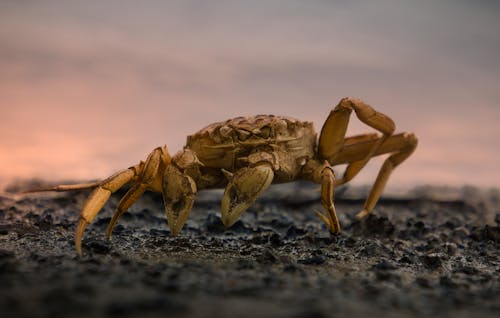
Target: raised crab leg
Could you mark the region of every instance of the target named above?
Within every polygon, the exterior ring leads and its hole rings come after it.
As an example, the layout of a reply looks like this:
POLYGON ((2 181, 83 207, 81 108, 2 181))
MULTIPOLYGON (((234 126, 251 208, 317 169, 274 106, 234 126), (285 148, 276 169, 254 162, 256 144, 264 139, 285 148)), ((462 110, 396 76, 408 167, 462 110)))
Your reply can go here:
MULTIPOLYGON (((344 149, 353 144, 366 143, 367 141, 370 146, 370 150, 363 153, 362 157, 358 160, 350 160, 347 164, 347 166, 342 176, 342 178, 335 180, 335 187, 339 186, 348 182, 354 178, 366 164, 366 153, 369 153, 373 148, 372 146, 374 141, 380 139, 379 135, 375 133, 371 134, 366 134, 345 138, 343 147, 341 148, 344 149)), ((373 156, 377 151, 380 147, 371 155, 373 156)), ((338 153, 336 157, 339 155, 338 153)))
POLYGON ((326 219, 323 215, 319 215, 322 219, 329 227, 333 233, 338 233, 340 228, 333 205, 333 195, 334 187, 344 183, 353 178, 366 164, 383 143, 395 130, 395 124, 389 117, 375 110, 370 106, 360 100, 353 98, 343 98, 335 108, 331 112, 324 124, 321 131, 318 147, 318 154, 321 159, 325 159, 332 165, 337 156, 346 144, 345 137, 351 113, 354 110, 359 120, 382 133, 382 137, 374 135, 357 136, 348 141, 348 143, 363 142, 367 140, 374 140, 370 145, 369 151, 364 153, 361 158, 354 160, 349 160, 349 164, 343 177, 339 181, 334 181, 333 173, 329 174, 327 169, 322 169, 322 174, 325 174, 329 177, 322 177, 322 202, 326 209, 329 216, 335 215, 335 218, 326 219))
POLYGON ((355 163, 356 169, 358 171, 362 169, 384 141, 388 137, 393 134, 395 127, 394 122, 387 116, 375 110, 370 106, 359 99, 351 98, 343 98, 331 113, 325 122, 322 128, 319 140, 318 153, 321 159, 325 159, 332 163, 336 156, 344 146, 344 141, 351 112, 354 110, 359 120, 382 133, 382 137, 376 139, 376 142, 372 144, 372 148, 362 159, 355 163))

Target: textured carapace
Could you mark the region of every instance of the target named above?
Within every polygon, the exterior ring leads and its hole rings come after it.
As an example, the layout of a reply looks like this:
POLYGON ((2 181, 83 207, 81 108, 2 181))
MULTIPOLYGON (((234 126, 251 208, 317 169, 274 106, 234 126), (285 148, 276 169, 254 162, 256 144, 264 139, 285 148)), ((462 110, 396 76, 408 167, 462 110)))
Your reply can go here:
MULTIPOLYGON (((247 166, 256 164, 260 161, 267 161, 273 166, 275 175, 273 179, 274 183, 295 180, 300 173, 302 165, 315 156, 317 137, 311 122, 304 122, 288 117, 268 115, 260 115, 249 117, 239 117, 222 122, 212 124, 192 135, 188 136, 185 148, 194 152, 199 160, 205 166, 201 168, 203 175, 212 177, 217 176, 223 176, 221 170, 232 172, 247 166)), ((199 189, 217 187, 225 184, 228 178, 218 178, 217 180, 206 182, 200 179, 199 189)))

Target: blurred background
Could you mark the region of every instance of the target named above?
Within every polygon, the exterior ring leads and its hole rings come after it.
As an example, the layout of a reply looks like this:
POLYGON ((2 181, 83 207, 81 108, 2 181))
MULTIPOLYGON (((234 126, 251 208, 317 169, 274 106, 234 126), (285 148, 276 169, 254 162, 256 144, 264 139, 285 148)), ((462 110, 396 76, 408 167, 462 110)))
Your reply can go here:
MULTIPOLYGON (((329 112, 343 96, 357 96, 393 118, 399 131, 415 132, 421 141, 416 153, 397 169, 389 182, 389 188, 410 187, 423 184, 498 187, 500 154, 500 2, 484 0, 470 1, 341 1, 189 1, 30 1, 0 0, 0 184, 18 179, 39 177, 51 181, 100 179, 144 159, 154 147, 166 144, 172 154, 181 149, 187 136, 210 123, 241 115, 267 114, 286 115, 314 122, 316 129, 320 129, 329 112)), ((382 159, 376 159, 352 182, 357 185, 372 183, 382 159)), ((373 131, 352 117, 349 134, 373 131)))

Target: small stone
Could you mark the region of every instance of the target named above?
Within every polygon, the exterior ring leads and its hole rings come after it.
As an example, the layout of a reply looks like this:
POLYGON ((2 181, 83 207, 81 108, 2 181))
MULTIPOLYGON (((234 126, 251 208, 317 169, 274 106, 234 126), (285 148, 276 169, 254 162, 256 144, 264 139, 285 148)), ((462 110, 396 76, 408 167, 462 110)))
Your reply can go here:
POLYGON ((443 276, 441 277, 439 282, 441 286, 445 287, 454 288, 458 286, 458 285, 451 277, 447 276, 443 276))
POLYGON ((376 278, 380 281, 386 281, 399 282, 401 281, 401 277, 397 273, 386 271, 377 271, 376 274, 376 278))
POLYGON ((420 257, 424 265, 428 268, 432 270, 435 270, 441 267, 443 263, 442 256, 438 253, 432 253, 420 257))
POLYGON ((345 246, 349 248, 352 248, 356 246, 358 242, 358 240, 352 237, 348 237, 344 242, 345 246))
POLYGON ((209 213, 205 221, 205 225, 206 227, 209 232, 218 233, 223 233, 225 230, 225 228, 220 217, 213 213, 209 213))
POLYGON ((415 279, 415 283, 421 287, 426 288, 431 288, 431 285, 428 279, 422 277, 418 277, 415 279))
POLYGON ((456 271, 469 275, 475 275, 479 273, 479 270, 476 268, 472 266, 468 266, 466 265, 461 267, 456 271))
POLYGON ((9 259, 14 257, 15 255, 15 253, 11 251, 3 249, 0 249, 0 260, 9 259))
POLYGON ((283 244, 283 242, 279 234, 277 233, 272 233, 269 238, 269 243, 271 243, 271 245, 276 247, 278 246, 282 246, 283 244))
POLYGON ((496 243, 500 243, 500 226, 492 226, 486 225, 483 227, 474 229, 471 233, 470 236, 473 240, 478 241, 491 241, 496 243))
POLYGON ((366 219, 358 222, 354 222, 353 225, 354 232, 363 235, 378 236, 385 237, 389 237, 393 235, 395 231, 395 227, 387 217, 380 217, 373 214, 370 214, 366 219))
POLYGON ((415 259, 414 255, 403 255, 398 261, 399 263, 404 264, 413 264, 415 263, 415 259))
POLYGON ((457 245, 454 243, 445 243, 443 247, 443 250, 446 254, 450 256, 454 256, 457 252, 457 245))
POLYGON ((299 263, 306 265, 320 265, 326 262, 326 256, 321 253, 321 251, 317 251, 308 257, 298 260, 299 263))
POLYGON ((293 273, 299 270, 299 266, 298 268, 297 264, 291 263, 287 264, 286 264, 283 269, 284 272, 288 272, 293 273))
POLYGON ((277 263, 279 259, 276 255, 271 249, 267 248, 265 248, 261 254, 258 259, 261 263, 277 263))
POLYGON ((253 232, 252 228, 248 226, 243 222, 240 220, 239 220, 233 224, 233 225, 229 230, 234 233, 243 234, 249 234, 253 232))
POLYGON ((452 230, 456 228, 456 226, 457 228, 459 223, 458 221, 454 222, 450 221, 452 220, 447 220, 447 221, 439 226, 439 227, 448 229, 452 230))
POLYGON ((397 265, 391 262, 387 261, 383 261, 379 263, 378 263, 372 267, 373 269, 381 271, 385 271, 394 270, 398 268, 397 265))
POLYGON ((458 240, 462 240, 466 239, 469 235, 469 232, 465 227, 461 226, 463 227, 459 227, 454 230, 453 231, 453 238, 454 238, 458 240))
POLYGON ((376 242, 372 242, 362 248, 360 252, 361 255, 370 257, 372 256, 376 256, 378 257, 382 255, 385 256, 389 256, 391 253, 391 251, 381 244, 376 242))
POLYGON ((247 259, 240 259, 239 261, 238 259, 237 269, 241 270, 242 269, 254 269, 255 267, 255 263, 253 260, 247 259))
POLYGON ((94 252, 98 254, 107 254, 111 251, 111 247, 109 241, 93 240, 85 244, 94 252))
POLYGON ((293 239, 302 236, 306 234, 306 231, 302 228, 298 228, 294 225, 292 224, 287 230, 285 237, 287 239, 293 239))
POLYGON ((270 225, 274 228, 281 229, 285 229, 293 225, 293 219, 292 219, 289 217, 282 216, 280 215, 281 216, 272 219, 270 223, 270 225))

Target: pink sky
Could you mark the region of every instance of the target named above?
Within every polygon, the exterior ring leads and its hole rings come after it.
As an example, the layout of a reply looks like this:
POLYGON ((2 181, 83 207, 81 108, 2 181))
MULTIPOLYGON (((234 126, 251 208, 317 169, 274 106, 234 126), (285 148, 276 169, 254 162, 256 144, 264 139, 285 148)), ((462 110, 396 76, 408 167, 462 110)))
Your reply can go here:
MULTIPOLYGON (((269 114, 286 115, 310 121, 319 129, 332 107, 344 96, 358 96, 393 118, 399 130, 415 132, 420 140, 418 151, 395 172, 389 183, 393 187, 427 184, 498 186, 500 154, 500 62, 500 8, 482 0, 469 4, 450 1, 421 1, 408 4, 387 0, 370 5, 352 2, 294 1, 228 1, 207 3, 202 1, 135 1, 35 2, 5 1, 0 6, 0 182, 4 183, 15 178, 42 178, 52 181, 67 179, 85 180, 104 177, 141 160, 156 146, 166 144, 172 153, 182 148, 186 136, 211 122, 242 115, 269 114)), ((364 184, 372 181, 382 161, 376 159, 353 183, 364 184)), ((353 117, 351 133, 371 132, 353 117)))

